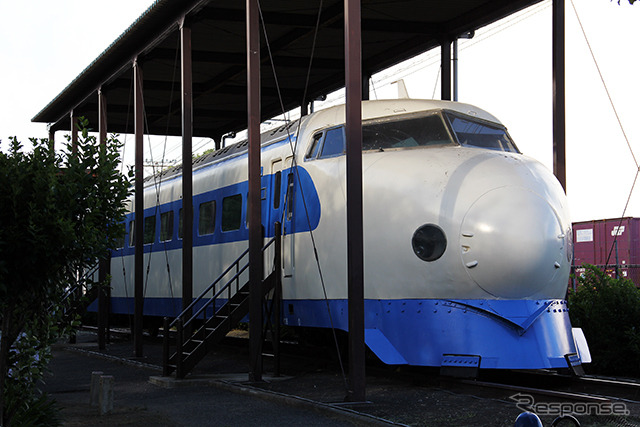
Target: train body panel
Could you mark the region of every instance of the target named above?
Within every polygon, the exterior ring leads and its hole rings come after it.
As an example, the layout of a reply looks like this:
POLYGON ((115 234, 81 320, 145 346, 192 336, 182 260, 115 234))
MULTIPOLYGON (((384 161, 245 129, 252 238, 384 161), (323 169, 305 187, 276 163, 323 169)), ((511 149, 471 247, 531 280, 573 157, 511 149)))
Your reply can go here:
MULTIPOLYGON (((577 353, 564 301, 571 258, 571 229, 564 192, 552 174, 537 162, 519 153, 496 118, 473 106, 450 102, 401 100, 363 102, 363 176, 366 343, 384 362, 434 366, 442 365, 445 355, 456 354, 482 358, 481 368, 566 368, 565 355, 577 353)), ((323 110, 262 136, 262 220, 266 238, 274 236, 273 222, 282 221, 282 238, 284 323, 294 326, 347 328, 346 199, 344 140, 344 105, 323 110)), ((194 164, 194 296, 204 289, 247 247, 248 229, 246 222, 247 181, 246 150, 241 143, 194 164)), ((145 265, 150 264, 145 294, 145 314, 174 316, 181 297, 181 242, 180 235, 181 182, 179 171, 167 174, 157 188, 150 180, 145 193, 145 216, 152 217, 160 230, 151 244, 145 245, 145 265)), ((113 296, 120 313, 133 309, 133 248, 127 241, 124 248, 113 251, 112 265, 113 277, 113 296)), ((127 218, 127 233, 131 232, 132 211, 127 218)))
MULTIPOLYGON (((450 300, 428 299, 401 299, 381 300, 365 299, 365 338, 367 346, 386 364, 408 364, 422 366, 441 366, 448 355, 479 357, 481 361, 480 366, 487 369, 548 369, 567 368, 565 355, 578 353, 578 348, 574 342, 565 300, 450 300)), ((313 300, 285 300, 284 321, 286 325, 330 328, 326 314, 327 309, 325 301, 313 300)), ((339 329, 348 330, 348 300, 330 300, 333 325, 339 329)))

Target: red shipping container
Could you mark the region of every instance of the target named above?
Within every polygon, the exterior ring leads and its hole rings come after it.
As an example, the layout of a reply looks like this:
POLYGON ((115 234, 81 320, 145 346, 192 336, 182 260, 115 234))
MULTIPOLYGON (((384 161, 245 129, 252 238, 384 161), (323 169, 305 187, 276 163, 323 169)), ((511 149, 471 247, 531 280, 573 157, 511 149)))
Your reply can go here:
POLYGON ((584 264, 591 264, 603 267, 607 264, 613 272, 615 270, 614 266, 618 265, 621 276, 632 278, 636 285, 640 284, 640 245, 640 218, 627 217, 623 218, 596 220, 573 223, 574 253, 573 265, 578 268, 584 264))

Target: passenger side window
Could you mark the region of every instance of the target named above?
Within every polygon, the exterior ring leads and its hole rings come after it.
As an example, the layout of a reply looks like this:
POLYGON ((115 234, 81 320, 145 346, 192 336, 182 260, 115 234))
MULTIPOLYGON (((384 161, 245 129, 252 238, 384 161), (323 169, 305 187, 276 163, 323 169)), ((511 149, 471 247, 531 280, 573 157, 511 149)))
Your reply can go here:
POLYGON ((242 196, 238 193, 237 195, 229 196, 222 199, 222 218, 221 227, 222 231, 231 231, 240 229, 242 216, 242 196))
POLYGON ((117 236, 115 242, 115 249, 120 249, 124 247, 125 241, 126 229, 126 225, 124 222, 116 225, 116 226, 118 230, 117 236))
POLYGON ((173 240, 174 211, 169 211, 167 212, 161 213, 160 220, 160 241, 163 242, 173 240))
POLYGON ((199 210, 199 214, 198 233, 200 236, 213 234, 215 229, 215 201, 203 202, 205 203, 200 204, 199 210))
POLYGON ((155 241, 156 225, 156 216, 149 216, 144 218, 144 244, 150 244, 155 241))

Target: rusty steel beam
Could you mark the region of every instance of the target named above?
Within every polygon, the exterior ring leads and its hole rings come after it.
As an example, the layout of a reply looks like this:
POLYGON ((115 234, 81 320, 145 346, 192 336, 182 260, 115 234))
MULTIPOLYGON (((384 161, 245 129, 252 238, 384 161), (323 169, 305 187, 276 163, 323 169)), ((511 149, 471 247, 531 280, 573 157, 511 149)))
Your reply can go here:
POLYGON ((441 100, 451 100, 452 98, 451 90, 452 86, 451 59, 451 41, 448 39, 443 39, 441 43, 441 100))
POLYGON ((77 152, 78 135, 77 130, 77 119, 75 116, 74 110, 72 109, 69 114, 70 123, 71 131, 71 137, 70 135, 71 141, 72 153, 74 156, 77 152))
MULTIPOLYGON (((110 252, 107 252, 106 258, 99 261, 99 281, 101 286, 98 295, 98 348, 103 351, 106 347, 106 329, 108 329, 108 302, 110 287, 106 287, 104 282, 109 274, 110 266, 110 252)), ((98 102, 99 112, 98 116, 99 136, 98 140, 102 148, 106 148, 107 134, 107 125, 106 108, 107 106, 106 97, 101 87, 98 91, 98 102)))
POLYGON ((552 52, 553 94, 553 167, 554 173, 557 178, 566 192, 566 152, 565 91, 565 33, 564 0, 553 0, 552 5, 552 39, 553 43, 552 52))
POLYGON ((365 72, 362 76, 361 82, 362 82, 361 96, 363 101, 370 100, 370 80, 371 76, 370 74, 365 72))
POLYGON ((49 133, 48 142, 52 153, 54 152, 55 148, 55 130, 52 125, 49 128, 49 133))
POLYGON ((143 357, 143 321, 144 289, 143 285, 144 275, 143 265, 144 225, 144 193, 143 182, 144 176, 143 169, 144 153, 143 149, 144 127, 143 82, 143 72, 140 63, 136 60, 133 65, 134 81, 134 121, 135 143, 135 220, 134 230, 135 238, 134 271, 134 319, 133 332, 135 357, 143 357))
MULTIPOLYGON (((182 176, 183 230, 182 253, 182 310, 186 309, 191 303, 193 296, 193 194, 192 153, 193 118, 192 62, 191 27, 185 23, 184 16, 180 22, 181 56, 182 113, 182 151, 183 165, 182 176)), ((187 319, 192 315, 188 312, 187 319)))
POLYGON ((260 88, 260 33, 258 7, 257 0, 246 0, 247 65, 248 138, 249 142, 248 153, 248 179, 249 183, 248 200, 249 238, 249 271, 250 293, 249 333, 250 337, 250 364, 249 381, 262 381, 262 327, 263 323, 262 296, 261 288, 263 272, 262 263, 261 201, 260 194, 260 88))
POLYGON ((345 50, 346 126, 345 128, 346 142, 347 230, 348 313, 349 345, 349 372, 350 386, 346 400, 360 402, 365 401, 365 382, 364 303, 363 213, 362 176, 362 86, 361 37, 361 17, 360 0, 344 0, 345 50))

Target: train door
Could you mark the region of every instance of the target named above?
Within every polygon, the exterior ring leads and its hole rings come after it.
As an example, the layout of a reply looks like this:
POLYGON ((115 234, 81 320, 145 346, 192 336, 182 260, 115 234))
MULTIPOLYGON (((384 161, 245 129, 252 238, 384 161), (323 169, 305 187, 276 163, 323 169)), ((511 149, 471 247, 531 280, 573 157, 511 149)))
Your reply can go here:
POLYGON ((282 257, 283 263, 284 277, 291 277, 295 266, 294 261, 295 225, 294 220, 295 192, 295 181, 294 172, 292 168, 292 156, 285 159, 285 163, 283 171, 283 179, 286 183, 285 196, 285 201, 283 215, 283 231, 282 244, 283 252, 282 257))

